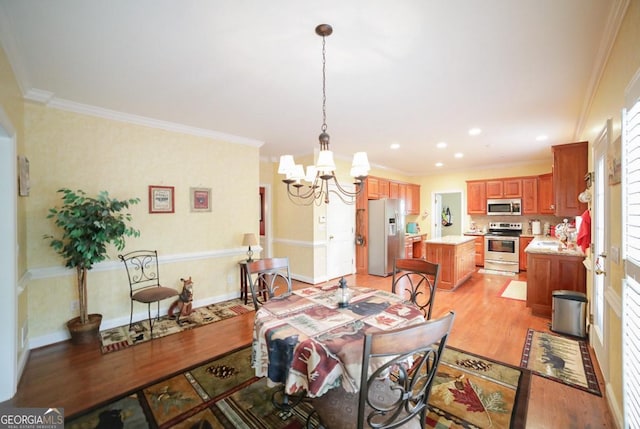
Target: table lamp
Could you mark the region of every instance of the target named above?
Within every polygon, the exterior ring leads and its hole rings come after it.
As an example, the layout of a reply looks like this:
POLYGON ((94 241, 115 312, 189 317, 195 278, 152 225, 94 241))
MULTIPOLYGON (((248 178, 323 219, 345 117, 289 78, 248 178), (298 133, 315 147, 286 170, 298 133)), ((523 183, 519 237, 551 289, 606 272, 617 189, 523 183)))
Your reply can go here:
POLYGON ((253 252, 251 249, 252 244, 253 246, 257 245, 258 243, 255 233, 246 233, 244 234, 243 243, 241 243, 245 246, 248 246, 247 257, 248 255, 247 262, 252 262, 252 258, 253 252))

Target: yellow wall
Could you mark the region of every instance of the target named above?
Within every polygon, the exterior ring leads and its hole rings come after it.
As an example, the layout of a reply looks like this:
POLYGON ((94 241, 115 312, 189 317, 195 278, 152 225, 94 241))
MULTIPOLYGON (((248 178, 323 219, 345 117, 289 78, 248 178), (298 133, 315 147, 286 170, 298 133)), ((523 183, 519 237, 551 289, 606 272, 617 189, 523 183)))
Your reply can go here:
MULTIPOLYGON (((56 234, 55 224, 46 217, 48 208, 60 205, 58 188, 81 189, 91 194, 106 190, 117 199, 140 197, 141 203, 132 207, 133 226, 141 231, 141 237, 128 239, 125 251, 140 249, 157 249, 162 258, 161 278, 169 286, 180 288, 180 277, 192 276, 195 284, 194 297, 196 301, 225 299, 239 295, 238 262, 246 251, 241 245, 244 232, 258 232, 259 209, 258 200, 259 164, 258 147, 225 142, 55 109, 28 102, 25 106, 25 150, 31 162, 31 195, 27 200, 27 248, 28 266, 34 277, 28 286, 30 337, 55 336, 72 316, 71 302, 76 299, 75 280, 71 272, 62 269, 63 261, 42 238, 44 234, 56 234), (175 214, 150 214, 148 208, 148 185, 174 186, 175 190, 175 214), (190 187, 212 188, 210 212, 190 212, 190 187)), ((123 267, 116 260, 117 252, 113 248, 110 253, 111 262, 98 265, 90 272, 88 281, 89 311, 102 313, 105 321, 128 319, 129 311, 128 285, 123 267)), ((141 306, 133 311, 143 314, 147 310, 141 306)))
MULTIPOLYGON (((640 0, 631 0, 600 81, 587 117, 581 139, 590 141, 590 154, 593 148, 593 143, 605 125, 607 119, 611 118, 613 123, 613 139, 620 135, 621 113, 624 103, 624 90, 640 66, 640 0)), ((609 259, 609 269, 605 281, 610 290, 605 294, 607 303, 605 319, 608 323, 606 335, 608 340, 607 354, 609 366, 603 369, 607 383, 607 396, 617 415, 623 411, 622 347, 622 333, 619 304, 622 296, 622 280, 624 276, 623 262, 615 263, 609 259)), ((620 184, 608 188, 611 209, 607 216, 610 229, 610 245, 622 249, 622 201, 620 184)), ((590 172, 594 169, 592 156, 590 156, 590 172)))

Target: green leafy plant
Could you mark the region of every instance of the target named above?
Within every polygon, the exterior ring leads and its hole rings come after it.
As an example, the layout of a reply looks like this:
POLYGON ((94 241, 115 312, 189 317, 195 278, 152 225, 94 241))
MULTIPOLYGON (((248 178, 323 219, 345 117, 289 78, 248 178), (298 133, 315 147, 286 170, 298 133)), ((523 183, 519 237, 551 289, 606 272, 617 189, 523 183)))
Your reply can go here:
POLYGON ((125 248, 125 237, 138 237, 141 233, 126 224, 132 220, 131 214, 124 212, 129 206, 141 202, 139 198, 120 200, 110 198, 106 191, 100 191, 96 198, 90 197, 82 190, 73 191, 68 189, 60 189, 63 205, 49 209, 47 217, 55 219, 55 223, 62 231, 62 237, 55 237, 47 234, 43 238, 49 240, 50 245, 65 261, 65 267, 76 269, 80 316, 80 323, 85 324, 88 320, 87 297, 87 272, 97 263, 107 258, 107 245, 112 244, 119 252, 125 248))

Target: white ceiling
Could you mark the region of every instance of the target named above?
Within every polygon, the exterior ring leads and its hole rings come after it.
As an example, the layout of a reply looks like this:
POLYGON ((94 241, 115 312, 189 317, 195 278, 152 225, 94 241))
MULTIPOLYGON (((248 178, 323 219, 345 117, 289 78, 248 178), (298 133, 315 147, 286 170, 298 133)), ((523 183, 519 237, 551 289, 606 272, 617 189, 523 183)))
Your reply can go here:
POLYGON ((263 142, 260 156, 277 158, 281 153, 308 154, 315 150, 322 120, 322 39, 313 32, 318 23, 331 23, 335 32, 326 39, 327 97, 327 122, 333 151, 346 157, 361 149, 368 152, 370 163, 409 175, 423 175, 502 164, 550 160, 549 146, 575 141, 581 131, 581 121, 605 58, 606 47, 612 36, 609 21, 620 0, 361 0, 302 1, 298 0, 55 0, 0 0, 0 37, 25 96, 61 106, 85 105, 109 111, 189 127, 190 131, 237 136, 242 143, 263 142), (481 136, 468 136, 469 127, 481 127, 481 136), (534 140, 541 133, 550 136, 544 143, 534 140), (434 147, 440 140, 449 143, 444 150, 434 147), (393 142, 401 144, 399 150, 388 149, 393 142), (455 152, 465 153, 462 159, 453 158, 455 152), (445 165, 436 169, 437 160, 445 165))

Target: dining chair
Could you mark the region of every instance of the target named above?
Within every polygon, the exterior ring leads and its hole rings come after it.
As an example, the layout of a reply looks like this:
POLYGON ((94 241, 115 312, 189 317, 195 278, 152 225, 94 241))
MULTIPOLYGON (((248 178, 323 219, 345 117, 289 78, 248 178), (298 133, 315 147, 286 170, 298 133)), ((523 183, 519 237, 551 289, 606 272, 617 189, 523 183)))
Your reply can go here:
POLYGON ((413 303, 421 309, 428 321, 431 317, 432 310, 434 303, 436 290, 439 278, 440 265, 421 259, 395 259, 394 264, 392 283, 392 292, 404 297, 409 301, 413 303))
POLYGON ((310 400, 322 427, 329 429, 354 429, 375 428, 379 429, 402 428, 425 428, 430 392, 455 316, 452 311, 440 318, 426 321, 420 324, 387 331, 374 332, 366 335, 364 341, 360 387, 359 391, 355 393, 346 392, 341 386, 331 389, 324 395, 310 400), (358 419, 353 419, 356 412, 358 419))
POLYGON ((292 293, 292 284, 288 257, 282 257, 280 258, 268 258, 246 262, 246 270, 255 309, 257 311, 260 305, 277 295, 292 293))
POLYGON ((129 282, 131 306, 129 330, 132 327, 133 303, 136 302, 147 304, 148 310, 148 318, 150 329, 150 335, 153 339, 153 324, 151 316, 150 307, 152 303, 157 303, 157 310, 156 321, 160 317, 160 301, 180 295, 177 289, 160 285, 158 257, 156 250, 138 250, 123 254, 117 256, 124 263, 128 277, 129 282))

